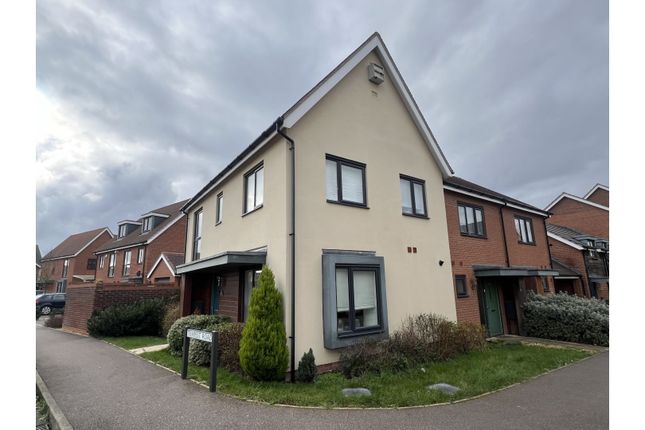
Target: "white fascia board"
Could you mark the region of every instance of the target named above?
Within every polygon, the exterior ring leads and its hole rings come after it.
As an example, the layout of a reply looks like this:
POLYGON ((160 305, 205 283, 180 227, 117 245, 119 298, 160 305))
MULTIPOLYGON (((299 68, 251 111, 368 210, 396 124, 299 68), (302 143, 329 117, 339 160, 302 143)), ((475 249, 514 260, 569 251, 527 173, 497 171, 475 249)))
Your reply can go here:
POLYGON ((157 238, 167 230, 173 225, 181 219, 188 215, 181 213, 176 219, 169 223, 160 230, 157 232, 146 241, 146 244, 149 244, 157 238))
POLYGON ((139 221, 131 220, 122 220, 117 223, 117 227, 118 226, 126 224, 132 224, 139 225, 143 224, 139 221))
POLYGON ((330 76, 314 91, 301 102, 295 109, 284 116, 283 126, 290 129, 372 51, 376 49, 377 54, 383 63, 387 71, 387 76, 391 78, 415 124, 423 137, 440 169, 444 178, 452 176, 453 173, 413 98, 379 36, 375 35, 361 48, 345 61, 343 65, 330 76))
POLYGON ((584 247, 583 247, 568 240, 562 237, 551 232, 547 232, 547 236, 571 247, 578 250, 584 250, 584 247))
POLYGON ((609 192, 609 188, 608 187, 598 183, 583 197, 585 200, 595 192, 596 190, 601 189, 602 189, 609 192))
POLYGON ((142 213, 141 218, 149 217, 150 216, 154 216, 166 218, 170 217, 170 215, 156 212, 149 212, 144 214, 143 215, 142 213))
POLYGON ((567 193, 563 193, 559 196, 544 209, 548 211, 558 203, 564 198, 568 198, 572 200, 592 206, 604 210, 609 211, 608 207, 595 203, 573 195, 567 193))
POLYGON ((186 212, 191 208, 195 206, 203 200, 207 196, 216 188, 221 184, 232 174, 236 172, 239 167, 245 163, 277 135, 277 131, 274 131, 263 141, 257 146, 245 157, 237 163, 221 178, 217 182, 210 186, 207 190, 202 193, 200 197, 184 209, 184 212, 186 212))
POLYGON ((147 279, 150 279, 151 276, 154 271, 161 261, 163 260, 166 265, 173 276, 177 276, 175 272, 165 257, 162 253, 153 265, 147 276, 147 279))
POLYGON ((96 236, 90 241, 82 248, 76 253, 72 256, 75 257, 77 256, 84 250, 92 243, 96 240, 107 230, 110 234, 111 236, 111 233, 108 228, 105 228, 96 236))

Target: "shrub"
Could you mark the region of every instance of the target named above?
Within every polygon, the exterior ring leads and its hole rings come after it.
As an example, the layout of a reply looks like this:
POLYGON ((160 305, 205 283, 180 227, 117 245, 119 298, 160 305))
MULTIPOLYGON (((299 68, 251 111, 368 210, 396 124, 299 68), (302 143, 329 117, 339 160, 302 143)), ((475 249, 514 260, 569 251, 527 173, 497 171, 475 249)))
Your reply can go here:
POLYGON ((349 379, 360 376, 367 372, 378 373, 382 370, 388 370, 393 363, 396 370, 403 370, 402 354, 390 350, 388 341, 370 341, 368 340, 359 342, 343 350, 340 355, 341 371, 344 376, 349 379), (392 351, 396 356, 389 355, 392 351))
POLYGON ((219 366, 234 372, 241 372, 239 355, 240 343, 244 326, 244 323, 232 323, 221 326, 219 337, 219 345, 220 349, 219 358, 219 366))
MULTIPOLYGON (((214 330, 211 328, 223 323, 230 322, 230 318, 218 315, 189 315, 175 321, 168 332, 167 338, 169 346, 169 351, 172 355, 179 356, 182 354, 183 342, 183 332, 184 328, 193 328, 201 330, 214 330)), ((199 341, 191 340, 191 350, 193 349, 193 345, 197 345, 199 343, 206 343, 199 341)))
POLYGON ((58 315, 53 315, 49 317, 44 321, 44 325, 47 327, 54 328, 61 328, 63 323, 63 315, 61 314, 56 314, 58 315))
POLYGON ((180 311, 178 303, 170 303, 166 308, 162 321, 162 336, 167 337, 168 333, 174 322, 180 318, 180 311))
POLYGON ((601 300, 584 298, 561 293, 553 295, 539 295, 532 293, 527 296, 523 309, 524 318, 523 328, 528 336, 558 340, 608 346, 609 342, 609 306, 601 300))
POLYGON ((297 380, 306 383, 313 382, 317 374, 317 370, 315 362, 315 358, 311 347, 308 352, 304 353, 303 356, 298 365, 297 372, 297 380))
POLYGON ((167 304, 167 300, 163 298, 155 298, 141 301, 129 304, 124 304, 114 305, 101 310, 95 310, 92 315, 88 320, 87 325, 89 334, 96 337, 106 336, 117 337, 130 335, 135 336, 149 335, 156 336, 161 333, 161 321, 167 304))
POLYGON ((243 330, 240 345, 240 364, 243 371, 256 380, 284 380, 285 374, 288 364, 288 352, 286 342, 286 335, 283 317, 283 306, 282 295, 275 286, 274 275, 268 267, 264 266, 258 280, 258 287, 252 290, 249 307, 249 316, 243 330))

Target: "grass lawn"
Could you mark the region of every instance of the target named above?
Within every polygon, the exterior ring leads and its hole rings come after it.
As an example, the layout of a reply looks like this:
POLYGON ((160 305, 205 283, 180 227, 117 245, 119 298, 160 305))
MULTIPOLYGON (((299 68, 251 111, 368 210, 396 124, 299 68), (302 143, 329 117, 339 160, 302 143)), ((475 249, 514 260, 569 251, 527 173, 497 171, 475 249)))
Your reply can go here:
MULTIPOLYGON (((358 407, 396 407, 431 404, 466 398, 508 386, 591 355, 585 351, 534 346, 500 344, 488 346, 484 351, 466 354, 446 362, 434 363, 397 373, 384 372, 380 375, 372 374, 348 380, 339 373, 328 373, 320 375, 313 384, 265 383, 255 382, 237 374, 219 368, 217 390, 222 393, 272 403, 308 406, 339 407, 343 406, 358 407), (438 392, 426 390, 426 386, 439 382, 445 382, 461 388, 459 392, 452 396, 438 392), (349 387, 364 387, 371 390, 372 397, 343 397, 341 390, 349 387)), ((181 365, 181 357, 172 357, 166 349, 161 351, 144 353, 142 357, 179 372, 181 365)), ((189 367, 189 378, 207 383, 209 373, 208 368, 191 365, 189 367)))
POLYGON ((126 336, 124 337, 105 337, 101 339, 110 343, 128 350, 133 349, 156 345, 166 344, 168 339, 164 337, 150 336, 126 336))

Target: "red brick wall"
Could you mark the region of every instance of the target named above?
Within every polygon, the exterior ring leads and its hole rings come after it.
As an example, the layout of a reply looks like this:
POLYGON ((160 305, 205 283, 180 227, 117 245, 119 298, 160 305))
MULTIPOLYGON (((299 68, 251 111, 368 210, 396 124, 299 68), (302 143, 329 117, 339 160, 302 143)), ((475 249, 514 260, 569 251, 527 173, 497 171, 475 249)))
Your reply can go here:
POLYGON ((609 192, 606 190, 599 188, 591 194, 587 199, 588 200, 605 206, 609 207, 609 192))
POLYGON ((551 238, 548 239, 550 244, 552 257, 575 270, 582 275, 582 288, 585 296, 589 297, 588 281, 586 278, 586 270, 582 251, 573 248, 561 242, 551 238))
POLYGON ((87 335, 87 321, 94 310, 102 309, 115 304, 125 304, 158 297, 179 296, 179 288, 175 285, 158 284, 152 288, 144 286, 134 286, 130 284, 122 285, 97 286, 75 285, 68 286, 66 297, 66 301, 63 324, 63 330, 87 335))
POLYGON ((572 228, 581 232, 604 238, 609 238, 609 212, 605 210, 582 203, 565 197, 552 208, 550 210, 553 214, 549 221, 552 224, 560 225, 572 228))
MULTIPOLYGON (((445 190, 444 195, 446 207, 451 260, 453 275, 466 275, 469 296, 464 298, 457 298, 455 290, 455 296, 458 320, 476 323, 480 323, 479 304, 476 287, 476 281, 472 265, 482 265, 507 266, 504 239, 505 231, 508 246, 509 260, 511 266, 527 266, 541 268, 550 268, 550 263, 543 217, 506 207, 502 209, 504 220, 504 231, 502 227, 502 219, 500 215, 500 206, 494 203, 445 190), (460 235, 458 209, 458 202, 479 206, 483 208, 486 239, 460 235), (515 214, 532 219, 535 245, 519 244, 513 218, 515 214)), ((551 279, 549 279, 550 288, 554 287, 551 279)))
MULTIPOLYGON (((104 244, 112 238, 108 232, 104 231, 101 235, 76 257, 70 260, 70 266, 68 272, 68 284, 75 283, 81 283, 81 281, 73 279, 73 275, 90 275, 95 276, 95 269, 87 269, 88 259, 96 259, 95 250, 104 244)), ((98 259, 97 261, 97 268, 98 266, 98 259)))

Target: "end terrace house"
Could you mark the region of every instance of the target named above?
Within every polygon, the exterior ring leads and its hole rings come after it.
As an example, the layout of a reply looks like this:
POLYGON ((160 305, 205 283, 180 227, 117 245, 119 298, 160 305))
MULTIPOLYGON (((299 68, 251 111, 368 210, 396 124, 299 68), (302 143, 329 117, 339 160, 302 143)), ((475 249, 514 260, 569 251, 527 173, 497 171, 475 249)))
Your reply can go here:
POLYGON ((68 284, 94 282, 97 261, 94 252, 105 243, 113 239, 113 235, 107 227, 100 228, 71 235, 55 247, 42 258, 40 263, 41 267, 38 282, 39 288, 47 292, 65 292, 68 284))
POLYGON ((165 268, 169 261, 175 264, 179 259, 183 263, 183 254, 185 246, 186 216, 180 209, 188 200, 183 200, 172 204, 152 210, 142 215, 135 220, 122 220, 117 225, 117 234, 115 238, 97 249, 96 254, 98 260, 96 276, 96 280, 105 284, 124 283, 150 284, 173 283, 177 281, 172 270, 156 270, 165 268))
POLYGON ((285 323, 291 355, 291 370, 302 354, 312 348, 319 365, 338 362, 340 349, 361 340, 385 338, 409 315, 432 312, 456 320, 443 189, 443 181, 453 173, 382 40, 376 32, 271 125, 182 208, 188 218, 185 264, 176 267, 181 277, 181 306, 183 315, 198 311, 227 315, 238 321, 246 321, 250 296, 263 263, 272 269, 285 301, 285 323))

